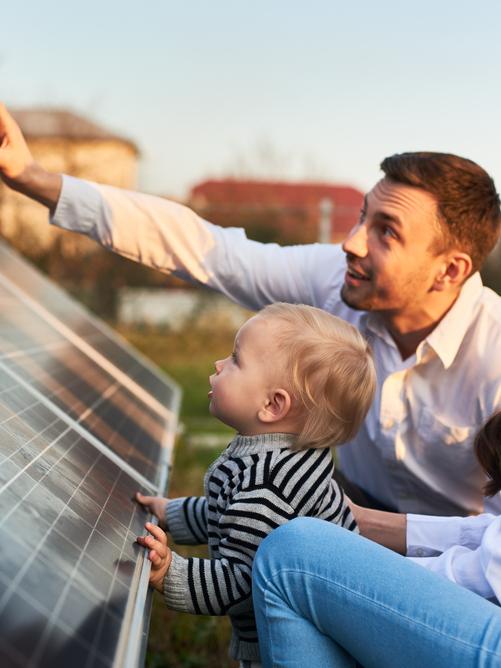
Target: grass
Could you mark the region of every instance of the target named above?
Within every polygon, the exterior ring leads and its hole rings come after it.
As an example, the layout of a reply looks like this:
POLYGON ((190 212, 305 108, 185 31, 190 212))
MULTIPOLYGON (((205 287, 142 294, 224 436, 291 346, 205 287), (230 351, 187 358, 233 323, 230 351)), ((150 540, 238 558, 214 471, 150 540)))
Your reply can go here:
MULTIPOLYGON (((183 392, 183 398, 180 419, 184 428, 175 448, 174 465, 170 477, 168 495, 172 497, 203 494, 203 477, 208 466, 218 455, 221 449, 198 445, 196 435, 210 433, 230 441, 233 431, 208 414, 208 377, 214 368, 214 360, 224 358, 232 351, 234 331, 226 330, 190 329, 177 333, 164 330, 145 328, 120 328, 120 332, 136 347, 179 383, 183 392)), ((155 592, 146 662, 146 668, 233 668, 238 665, 227 656, 231 629, 227 618, 197 616, 174 612, 167 609, 160 597, 155 592)), ((205 546, 178 546, 170 544, 182 556, 208 556, 205 546)))

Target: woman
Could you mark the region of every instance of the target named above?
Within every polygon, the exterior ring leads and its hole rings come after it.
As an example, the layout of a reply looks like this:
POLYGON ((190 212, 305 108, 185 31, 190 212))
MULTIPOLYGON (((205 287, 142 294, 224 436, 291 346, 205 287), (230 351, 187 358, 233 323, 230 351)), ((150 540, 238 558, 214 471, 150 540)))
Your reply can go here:
MULTIPOLYGON (((384 668, 500 666, 501 658, 501 516, 485 515, 465 518, 443 518, 395 514, 353 506, 362 537, 316 519, 300 518, 277 529, 261 544, 254 566, 254 600, 263 666, 353 666, 359 664, 384 668), (395 552, 408 553, 404 559, 395 552)), ((478 457, 489 478, 485 493, 492 496, 501 490, 501 413, 496 413, 478 434, 475 445, 478 457)))

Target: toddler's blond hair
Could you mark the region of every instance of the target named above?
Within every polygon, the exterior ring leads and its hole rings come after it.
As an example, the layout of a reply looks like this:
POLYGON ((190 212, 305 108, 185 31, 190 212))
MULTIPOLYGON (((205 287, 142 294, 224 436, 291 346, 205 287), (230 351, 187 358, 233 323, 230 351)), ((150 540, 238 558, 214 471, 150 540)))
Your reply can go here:
POLYGON ((296 448, 320 448, 342 444, 352 439, 360 427, 374 398, 376 386, 376 375, 372 352, 368 343, 355 327, 341 319, 315 307, 299 304, 274 303, 266 307, 258 314, 262 317, 270 317, 281 322, 276 342, 280 350, 284 351, 288 390, 291 392, 294 402, 304 414, 304 425, 296 440, 296 448))

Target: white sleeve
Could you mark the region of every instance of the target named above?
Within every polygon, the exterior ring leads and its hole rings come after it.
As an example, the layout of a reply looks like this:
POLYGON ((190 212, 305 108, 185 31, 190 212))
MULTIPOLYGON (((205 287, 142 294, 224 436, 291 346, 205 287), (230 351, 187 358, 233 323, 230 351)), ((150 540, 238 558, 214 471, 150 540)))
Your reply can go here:
POLYGON ((322 307, 334 290, 339 291, 339 278, 344 274, 344 255, 340 247, 329 244, 314 244, 284 247, 274 244, 263 244, 247 239, 244 230, 235 228, 222 228, 205 221, 187 207, 161 198, 88 182, 64 175, 60 199, 51 221, 56 226, 90 236, 106 248, 131 259, 164 272, 214 288, 240 304, 252 309, 257 309, 274 301, 300 302, 322 307))
POLYGON ((493 496, 489 497, 485 497, 484 502, 484 510, 489 513, 495 514, 496 515, 501 514, 501 492, 499 492, 493 496))
POLYGON ((486 598, 496 598, 501 602, 501 516, 484 514, 479 516, 466 518, 430 518, 423 516, 409 515, 407 532, 408 546, 407 556, 414 562, 486 598))
POLYGON ((408 514, 406 538, 407 542, 407 555, 420 557, 440 554, 452 546, 461 545, 471 548, 475 548, 480 544, 483 534, 492 521, 494 516, 489 514, 485 514, 469 517, 439 517, 423 515, 408 514))

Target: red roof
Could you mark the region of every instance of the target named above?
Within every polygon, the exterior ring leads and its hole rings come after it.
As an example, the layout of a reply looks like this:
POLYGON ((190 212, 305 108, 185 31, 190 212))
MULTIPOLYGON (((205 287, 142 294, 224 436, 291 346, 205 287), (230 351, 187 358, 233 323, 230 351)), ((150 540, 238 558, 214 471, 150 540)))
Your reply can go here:
POLYGON ((250 180, 224 179, 226 180, 207 180, 193 187, 191 191, 191 199, 205 200, 213 204, 275 205, 289 207, 317 206, 322 199, 327 198, 331 199, 336 206, 346 206, 359 208, 363 198, 363 194, 355 188, 348 186, 335 185, 327 183, 266 181, 250 180))
POLYGON ((321 201, 328 198, 334 206, 332 216, 333 223, 332 238, 338 241, 346 236, 357 222, 363 198, 362 192, 350 186, 318 182, 292 182, 249 180, 239 180, 231 178, 219 180, 207 180, 193 187, 190 194, 190 204, 198 209, 221 210, 256 210, 275 209, 281 216, 281 228, 291 231, 298 226, 302 228, 302 235, 307 234, 312 241, 316 238, 321 201), (296 216, 301 211, 302 219, 296 216))

